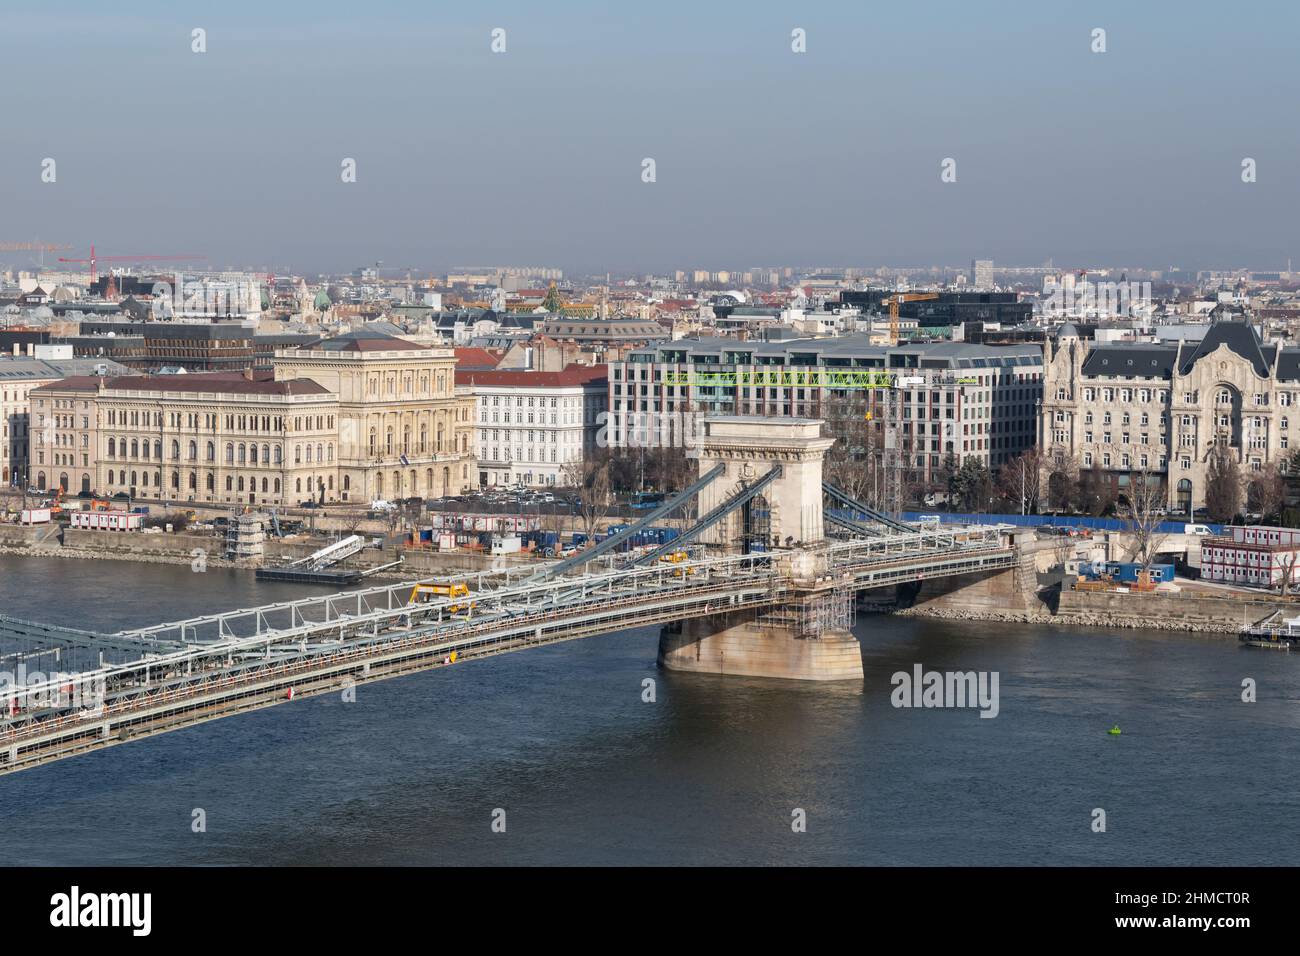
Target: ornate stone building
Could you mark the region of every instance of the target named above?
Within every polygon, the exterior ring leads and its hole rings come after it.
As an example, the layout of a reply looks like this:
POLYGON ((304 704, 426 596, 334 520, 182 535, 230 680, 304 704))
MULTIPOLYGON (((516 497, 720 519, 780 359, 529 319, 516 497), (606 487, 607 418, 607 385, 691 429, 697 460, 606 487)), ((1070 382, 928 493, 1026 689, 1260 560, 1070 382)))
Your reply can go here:
POLYGON ((263 372, 180 375, 74 376, 31 390, 30 468, 32 488, 64 488, 66 493, 91 492, 179 502, 296 505, 302 500, 337 501, 337 397, 314 381, 276 382, 263 372))
POLYGON ((1144 471, 1163 480, 1170 508, 1184 511, 1204 506, 1209 458, 1216 447, 1226 446, 1247 480, 1251 473, 1286 460, 1294 450, 1300 392, 1300 350, 1262 343, 1254 329, 1246 323, 1226 321, 1210 326, 1202 340, 1172 344, 1118 343, 1095 345, 1082 340, 1073 326, 1067 325, 1048 347, 1039 441, 1049 455, 1073 456, 1081 468, 1097 468, 1110 477, 1119 493, 1123 495, 1133 476, 1144 471))
POLYGON ((30 470, 32 487, 167 500, 182 502, 295 506, 303 501, 368 503, 375 498, 434 497, 456 492, 474 481, 473 396, 455 388, 453 351, 433 349, 374 331, 361 331, 330 339, 308 348, 278 351, 273 372, 71 377, 31 390, 30 470))
POLYGON ((347 502, 420 496, 428 498, 457 493, 476 481, 472 394, 455 386, 455 350, 433 348, 373 330, 360 329, 305 348, 278 351, 274 362, 277 382, 310 378, 338 397, 339 498, 347 502))

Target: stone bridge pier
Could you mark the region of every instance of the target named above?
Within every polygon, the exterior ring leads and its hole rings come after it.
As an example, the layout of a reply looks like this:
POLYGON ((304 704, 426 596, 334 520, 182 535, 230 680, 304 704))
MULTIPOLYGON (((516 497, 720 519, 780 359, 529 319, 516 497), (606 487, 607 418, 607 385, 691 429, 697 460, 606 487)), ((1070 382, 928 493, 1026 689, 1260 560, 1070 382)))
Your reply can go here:
POLYGON ((757 496, 702 534, 703 541, 730 554, 769 550, 774 546, 799 548, 786 569, 796 590, 781 606, 757 612, 751 610, 691 619, 662 629, 657 660, 667 670, 805 680, 862 680, 863 672, 859 642, 850 631, 854 596, 852 588, 835 587, 825 567, 822 478, 823 457, 835 440, 821 437, 821 421, 812 419, 723 416, 707 418, 696 441, 701 476, 722 463, 727 470, 700 493, 699 514, 704 514, 780 466, 782 472, 757 496))

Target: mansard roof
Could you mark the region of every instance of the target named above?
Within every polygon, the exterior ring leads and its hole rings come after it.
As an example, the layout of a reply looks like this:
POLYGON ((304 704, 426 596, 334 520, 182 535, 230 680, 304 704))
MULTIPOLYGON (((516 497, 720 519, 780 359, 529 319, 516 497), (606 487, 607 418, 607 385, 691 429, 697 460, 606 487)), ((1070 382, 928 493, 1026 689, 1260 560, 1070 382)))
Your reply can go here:
POLYGON ((1220 345, 1225 345, 1233 352, 1252 364, 1257 375, 1266 378, 1270 375, 1270 364, 1266 358, 1258 336, 1253 327, 1243 322, 1224 321, 1212 324, 1194 351, 1184 353, 1180 374, 1188 374, 1199 359, 1214 352, 1220 345))

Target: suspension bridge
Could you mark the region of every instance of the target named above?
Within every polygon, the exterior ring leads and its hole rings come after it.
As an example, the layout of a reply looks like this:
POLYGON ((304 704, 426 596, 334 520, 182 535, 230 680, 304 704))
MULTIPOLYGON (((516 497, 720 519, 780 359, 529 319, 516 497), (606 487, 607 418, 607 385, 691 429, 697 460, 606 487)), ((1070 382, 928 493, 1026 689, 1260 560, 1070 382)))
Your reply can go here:
MULTIPOLYGON (((808 458, 775 460, 772 447, 719 430, 712 456, 701 457, 699 478, 691 487, 619 534, 562 561, 464 576, 389 584, 105 633, 0 617, 0 667, 11 672, 41 668, 41 677, 0 688, 0 775, 233 715, 414 672, 458 665, 475 659, 642 627, 743 619, 763 622, 759 640, 815 651, 826 627, 847 630, 842 618, 826 611, 845 607, 860 590, 951 576, 998 571, 1016 566, 1017 551, 1005 527, 918 529, 871 510, 821 479, 819 441, 799 441, 808 458), (699 516, 670 547, 626 551, 626 543, 641 527, 696 500, 699 516), (821 517, 832 517, 833 537, 822 535, 821 517), (747 447, 743 462, 727 451, 747 447)), ((861 678, 860 655, 852 663, 861 678)))

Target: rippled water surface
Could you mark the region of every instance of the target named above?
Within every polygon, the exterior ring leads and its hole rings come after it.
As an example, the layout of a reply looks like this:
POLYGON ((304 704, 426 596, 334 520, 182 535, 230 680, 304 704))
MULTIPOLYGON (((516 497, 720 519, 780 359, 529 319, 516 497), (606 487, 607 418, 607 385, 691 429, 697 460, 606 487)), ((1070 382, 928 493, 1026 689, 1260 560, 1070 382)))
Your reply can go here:
MULTIPOLYGON (((862 685, 820 685, 660 672, 655 665, 657 631, 634 630, 358 687, 355 704, 333 696, 300 700, 0 778, 0 814, 6 829, 0 859, 5 864, 783 864, 1300 864, 1294 801, 1300 789, 1300 655, 1238 647, 1232 639, 1152 632, 1076 631, 1058 627, 864 617, 859 622, 866 676, 862 685), (918 663, 927 669, 994 671, 1000 674, 1000 714, 980 720, 974 710, 894 709, 890 675, 918 663), (1257 682, 1258 703, 1240 701, 1244 678, 1257 682), (807 811, 807 833, 791 832, 793 809, 807 811), (1107 833, 1090 831, 1094 807, 1107 813, 1107 833), (657 680, 657 702, 641 702, 645 677, 657 680), (207 833, 191 832, 193 809, 206 811, 207 833), (495 808, 506 810, 506 833, 489 828, 495 808)), ((0 556, 0 613, 105 630, 309 595, 311 589, 255 583, 251 573, 141 564, 0 556)))

